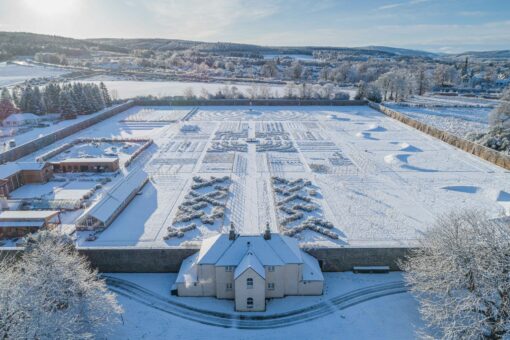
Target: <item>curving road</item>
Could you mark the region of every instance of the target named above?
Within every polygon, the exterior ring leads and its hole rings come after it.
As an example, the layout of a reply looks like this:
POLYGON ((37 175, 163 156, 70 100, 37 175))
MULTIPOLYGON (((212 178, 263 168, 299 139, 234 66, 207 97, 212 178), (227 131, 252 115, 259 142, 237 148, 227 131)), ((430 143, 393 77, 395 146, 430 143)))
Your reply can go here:
POLYGON ((281 313, 259 315, 235 314, 211 311, 192 307, 160 295, 131 282, 117 278, 106 276, 105 279, 109 289, 117 294, 138 302, 151 308, 188 320, 217 327, 247 329, 262 329, 286 327, 316 319, 367 301, 390 295, 405 293, 408 289, 403 282, 399 281, 376 285, 355 290, 307 307, 281 313))

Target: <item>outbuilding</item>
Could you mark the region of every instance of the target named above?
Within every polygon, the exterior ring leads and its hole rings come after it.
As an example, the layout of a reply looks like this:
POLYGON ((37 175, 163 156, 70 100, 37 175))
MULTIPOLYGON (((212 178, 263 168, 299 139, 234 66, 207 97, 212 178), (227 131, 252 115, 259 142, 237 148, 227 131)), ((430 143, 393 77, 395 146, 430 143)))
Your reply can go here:
POLYGON ((48 210, 42 211, 8 211, 0 211, 0 239, 8 239, 22 237, 45 228, 53 228, 61 223, 60 218, 59 211, 52 211, 48 210))
POLYGON ((17 127, 31 125, 36 125, 40 123, 42 119, 42 117, 34 114, 32 113, 14 113, 5 118, 2 123, 4 127, 17 127))

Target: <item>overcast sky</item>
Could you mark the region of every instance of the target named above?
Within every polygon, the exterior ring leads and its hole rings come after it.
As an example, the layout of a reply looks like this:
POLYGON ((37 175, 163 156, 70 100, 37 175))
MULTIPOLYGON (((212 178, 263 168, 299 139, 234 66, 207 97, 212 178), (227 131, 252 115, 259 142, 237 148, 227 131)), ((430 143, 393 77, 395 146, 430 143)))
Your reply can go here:
POLYGON ((270 45, 358 46, 381 45, 445 52, 476 50, 510 49, 510 0, 504 0, 301 0, 66 0, 0 0, 0 31, 22 31, 82 38, 112 37, 117 38, 170 38, 209 41, 224 41, 270 45))

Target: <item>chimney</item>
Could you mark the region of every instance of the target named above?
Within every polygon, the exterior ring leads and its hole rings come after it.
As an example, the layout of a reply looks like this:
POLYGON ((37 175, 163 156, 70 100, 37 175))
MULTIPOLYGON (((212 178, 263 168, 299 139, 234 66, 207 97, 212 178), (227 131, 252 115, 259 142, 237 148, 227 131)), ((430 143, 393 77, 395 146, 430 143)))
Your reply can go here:
POLYGON ((236 234, 233 222, 231 222, 229 233, 229 240, 235 240, 236 238, 236 234))
POLYGON ((270 240, 271 238, 271 231, 269 226, 269 222, 266 222, 266 228, 264 232, 264 235, 263 236, 265 240, 270 240))

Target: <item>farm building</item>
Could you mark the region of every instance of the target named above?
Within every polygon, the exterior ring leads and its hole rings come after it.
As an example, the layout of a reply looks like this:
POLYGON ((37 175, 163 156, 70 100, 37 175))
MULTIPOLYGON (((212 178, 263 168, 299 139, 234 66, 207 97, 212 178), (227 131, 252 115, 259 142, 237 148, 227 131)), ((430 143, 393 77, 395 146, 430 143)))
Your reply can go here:
POLYGON ((147 174, 143 171, 139 170, 139 171, 132 172, 107 193, 104 198, 88 209, 78 219, 76 223, 77 230, 88 230, 103 229, 108 227, 118 215, 129 203, 140 190, 141 190, 148 180, 147 174))
POLYGON ((32 183, 45 183, 53 176, 53 167, 48 163, 26 162, 17 162, 15 163, 8 163, 0 166, 0 195, 8 197, 10 193, 25 184, 32 183))
POLYGON ((16 127, 30 125, 35 125, 41 122, 42 118, 39 116, 32 113, 14 113, 5 118, 2 123, 4 127, 16 127))
POLYGON ((234 299, 236 311, 265 311, 266 298, 279 298, 289 295, 322 295, 324 280, 318 261, 313 257, 300 249, 296 240, 292 238, 271 232, 267 229, 264 235, 244 236, 239 236, 231 229, 230 234, 221 234, 203 240, 200 251, 183 261, 176 282, 174 289, 179 296, 212 296, 223 299, 234 299))
POLYGON ((53 228, 61 223, 60 220, 60 216, 58 211, 27 211, 4 211, 0 212, 0 239, 5 239, 22 237, 45 228, 53 228))
POLYGON ((119 158, 115 157, 99 157, 97 158, 69 158, 64 160, 52 162, 50 163, 53 165, 55 172, 116 172, 119 168, 119 158))

